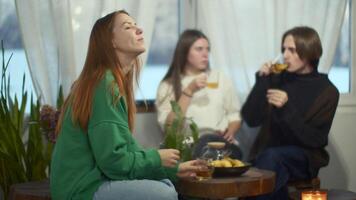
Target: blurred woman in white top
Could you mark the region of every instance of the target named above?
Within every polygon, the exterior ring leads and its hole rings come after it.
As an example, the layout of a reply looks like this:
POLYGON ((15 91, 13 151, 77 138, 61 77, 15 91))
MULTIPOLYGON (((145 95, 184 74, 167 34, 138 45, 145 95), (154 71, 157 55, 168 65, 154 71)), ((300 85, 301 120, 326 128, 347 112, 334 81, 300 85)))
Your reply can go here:
POLYGON ((197 157, 201 152, 201 148, 205 146, 207 142, 214 141, 225 141, 231 147, 232 153, 231 157, 240 158, 241 154, 236 145, 235 135, 240 128, 241 124, 240 111, 240 103, 237 97, 232 81, 220 71, 210 69, 209 64, 209 58, 210 46, 208 38, 200 31, 191 29, 185 31, 181 34, 175 49, 172 62, 167 73, 164 77, 159 86, 156 99, 156 106, 158 114, 158 121, 162 129, 173 121, 174 117, 170 103, 170 101, 177 101, 181 108, 184 115, 189 118, 192 118, 199 128, 200 139, 193 157, 197 157))

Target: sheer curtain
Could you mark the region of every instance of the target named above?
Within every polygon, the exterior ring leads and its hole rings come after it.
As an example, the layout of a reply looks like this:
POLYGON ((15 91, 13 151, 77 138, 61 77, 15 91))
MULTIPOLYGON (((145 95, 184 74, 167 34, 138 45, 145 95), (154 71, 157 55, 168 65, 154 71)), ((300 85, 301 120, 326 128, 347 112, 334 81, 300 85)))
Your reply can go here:
MULTIPOLYGON (((156 13, 156 5, 160 0, 151 1, 137 0, 105 0, 101 1, 91 0, 63 0, 59 1, 55 0, 44 1, 38 0, 15 0, 19 22, 21 28, 22 36, 31 75, 37 95, 41 97, 41 101, 48 104, 55 105, 59 86, 63 85, 64 92, 67 94, 73 81, 77 78, 82 69, 86 54, 90 32, 94 23, 98 18, 116 10, 124 9, 130 13, 130 14, 144 30, 147 51, 150 42, 153 30, 156 13)), ((146 60, 147 52, 141 57, 144 64, 146 60)))
POLYGON ((304 25, 313 27, 317 30, 321 38, 324 52, 319 65, 319 71, 324 72, 328 72, 331 66, 339 34, 346 5, 346 0, 297 0, 299 1, 291 0, 223 0, 225 1, 212 0, 206 1, 198 0, 197 5, 198 14, 197 27, 205 32, 211 40, 212 46, 212 67, 216 67, 224 69, 227 73, 231 75, 235 82, 242 102, 244 101, 254 82, 254 74, 259 68, 263 62, 273 59, 280 52, 281 36, 286 30, 296 26, 304 25))
MULTIPOLYGON (((197 8, 198 12, 197 17, 196 27, 202 30, 207 34, 211 41, 211 66, 223 69, 234 80, 241 102, 244 102, 255 80, 255 73, 263 63, 269 60, 273 60, 280 51, 281 39, 283 33, 287 30, 295 26, 306 25, 315 28, 318 32, 321 38, 324 52, 319 65, 319 71, 323 72, 327 72, 331 66, 339 34, 346 5, 345 0, 275 0, 225 0, 221 1, 215 0, 197 0, 197 8)), ((243 152, 243 159, 247 159, 251 147, 258 132, 258 128, 252 129, 244 123, 236 137, 240 143, 240 147, 243 152)))

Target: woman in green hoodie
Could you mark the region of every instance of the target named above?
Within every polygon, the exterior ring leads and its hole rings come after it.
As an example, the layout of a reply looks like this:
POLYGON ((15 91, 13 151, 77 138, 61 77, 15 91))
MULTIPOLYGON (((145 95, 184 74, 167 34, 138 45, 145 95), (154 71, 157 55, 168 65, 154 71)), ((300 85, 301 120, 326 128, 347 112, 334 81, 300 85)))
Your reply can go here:
POLYGON ((98 200, 107 199, 177 199, 177 194, 170 180, 175 180, 177 176, 182 178, 194 176, 196 171, 205 167, 196 160, 179 163, 179 151, 174 149, 142 149, 136 142, 132 135, 134 124, 135 107, 133 85, 134 78, 139 76, 140 65, 138 57, 145 50, 142 30, 138 28, 134 20, 124 11, 116 11, 96 21, 90 36, 88 51, 83 70, 73 85, 70 93, 64 105, 57 129, 58 138, 52 157, 50 180, 52 199, 56 200, 73 199, 83 200, 92 199, 98 200))

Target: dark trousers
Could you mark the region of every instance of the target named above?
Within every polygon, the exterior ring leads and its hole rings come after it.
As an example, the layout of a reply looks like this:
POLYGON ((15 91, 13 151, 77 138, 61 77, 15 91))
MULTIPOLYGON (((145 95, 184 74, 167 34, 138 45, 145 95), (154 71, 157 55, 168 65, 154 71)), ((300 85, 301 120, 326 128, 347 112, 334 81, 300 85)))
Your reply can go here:
POLYGON ((309 174, 308 167, 308 162, 307 157, 302 149, 296 146, 283 146, 281 147, 275 147, 269 148, 264 151, 258 155, 256 159, 253 163, 255 167, 262 169, 270 170, 276 172, 276 176, 275 189, 273 193, 259 196, 251 198, 247 198, 250 200, 252 199, 259 200, 288 200, 288 191, 287 182, 290 180, 298 180, 307 179, 311 178, 309 174))

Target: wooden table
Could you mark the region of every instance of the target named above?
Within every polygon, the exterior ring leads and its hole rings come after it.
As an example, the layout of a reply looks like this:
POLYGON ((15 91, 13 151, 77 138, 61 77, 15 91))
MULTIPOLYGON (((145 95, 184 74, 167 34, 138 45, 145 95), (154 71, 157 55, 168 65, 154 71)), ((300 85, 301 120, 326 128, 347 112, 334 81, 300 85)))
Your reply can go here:
POLYGON ((195 179, 184 179, 179 180, 176 186, 178 193, 185 196, 212 199, 219 199, 231 197, 242 197, 255 196, 263 194, 271 193, 273 191, 275 184, 275 173, 271 171, 263 170, 255 168, 252 168, 242 175, 237 177, 215 178, 208 180, 199 181, 195 179))

